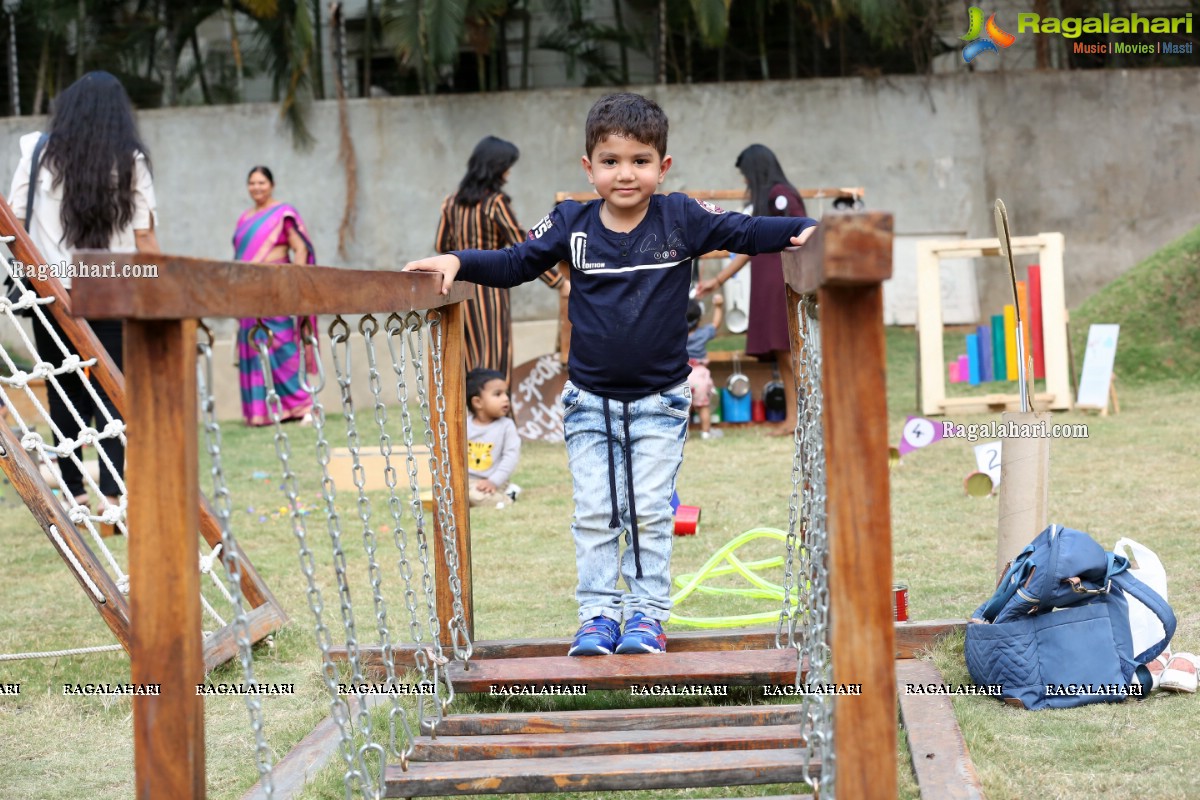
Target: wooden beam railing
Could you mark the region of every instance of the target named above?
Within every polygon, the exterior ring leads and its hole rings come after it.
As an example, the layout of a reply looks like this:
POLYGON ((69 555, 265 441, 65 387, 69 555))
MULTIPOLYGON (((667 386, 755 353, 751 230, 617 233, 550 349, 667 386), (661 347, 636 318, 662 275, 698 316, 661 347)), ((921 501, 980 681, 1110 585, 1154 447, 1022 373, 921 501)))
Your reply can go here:
MULTIPOLYGON (((195 336, 197 318, 405 312, 446 306, 444 364, 451 484, 456 497, 467 498, 463 359, 454 355, 462 340, 460 301, 472 296, 473 286, 458 282, 447 297, 438 293, 440 278, 432 275, 311 266, 243 264, 155 254, 77 253, 78 262, 155 265, 156 280, 77 279, 73 290, 74 312, 85 317, 126 320, 126 369, 131 387, 128 462, 130 504, 130 607, 134 682, 161 684, 161 695, 134 698, 135 771, 138 798, 204 798, 203 698, 196 695, 195 684, 204 680, 196 567, 197 495, 195 336)), ((470 599, 470 536, 466 502, 455 504, 454 515, 465 599, 470 599)), ((449 599, 438 593, 438 614, 443 621, 450 621, 449 599)), ((444 561, 434 567, 446 576, 444 561)))
MULTIPOLYGON (((893 220, 889 213, 869 212, 825 214, 816 233, 802 250, 783 254, 790 317, 795 318, 801 295, 816 294, 821 336, 824 445, 827 501, 832 667, 836 684, 862 684, 862 696, 839 698, 834 715, 837 794, 846 797, 896 797, 897 696, 894 657, 894 624, 891 603, 892 565, 882 284, 891 274, 893 220)), ((800 352, 798 325, 792 322, 792 352, 800 352)))

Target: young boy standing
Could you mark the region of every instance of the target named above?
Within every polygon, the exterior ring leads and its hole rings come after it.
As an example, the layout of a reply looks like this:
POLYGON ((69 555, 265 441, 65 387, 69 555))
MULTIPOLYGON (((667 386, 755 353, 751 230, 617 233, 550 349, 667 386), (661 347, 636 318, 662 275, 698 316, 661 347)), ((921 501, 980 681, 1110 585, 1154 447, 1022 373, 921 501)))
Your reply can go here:
POLYGON ((592 107, 586 123, 583 169, 602 199, 585 203, 563 202, 533 228, 525 242, 501 251, 461 251, 409 263, 404 269, 441 273, 443 294, 456 278, 508 288, 533 279, 560 260, 572 265, 569 319, 573 326, 568 381, 563 389, 564 429, 574 489, 575 514, 572 529, 576 552, 580 625, 568 655, 663 652, 667 643, 660 624, 670 618, 670 559, 673 542, 672 497, 686 437, 690 405, 686 315, 692 260, 716 248, 752 254, 802 246, 816 222, 807 218, 753 217, 725 211, 681 194, 656 194, 673 161, 666 152, 668 120, 656 103, 633 93, 605 96, 592 107), (627 585, 624 592, 618 586, 618 572, 627 585))

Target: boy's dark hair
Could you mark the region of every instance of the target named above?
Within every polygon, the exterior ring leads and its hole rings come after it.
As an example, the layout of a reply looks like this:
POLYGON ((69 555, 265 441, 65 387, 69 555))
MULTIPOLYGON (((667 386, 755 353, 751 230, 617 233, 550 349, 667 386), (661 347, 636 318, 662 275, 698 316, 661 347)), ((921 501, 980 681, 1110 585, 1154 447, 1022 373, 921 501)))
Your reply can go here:
POLYGON ((689 329, 695 328, 699 323, 703 314, 703 307, 696 299, 690 299, 687 306, 686 319, 689 329))
POLYGON ((589 158, 600 141, 610 135, 616 135, 654 146, 661 158, 666 156, 669 120, 662 109, 653 101, 635 93, 618 93, 603 97, 594 104, 588 114, 585 130, 585 148, 589 158))
POLYGON ((493 380, 506 380, 505 375, 498 371, 486 368, 476 368, 469 371, 466 377, 467 399, 467 406, 470 411, 472 399, 480 396, 486 384, 493 380))

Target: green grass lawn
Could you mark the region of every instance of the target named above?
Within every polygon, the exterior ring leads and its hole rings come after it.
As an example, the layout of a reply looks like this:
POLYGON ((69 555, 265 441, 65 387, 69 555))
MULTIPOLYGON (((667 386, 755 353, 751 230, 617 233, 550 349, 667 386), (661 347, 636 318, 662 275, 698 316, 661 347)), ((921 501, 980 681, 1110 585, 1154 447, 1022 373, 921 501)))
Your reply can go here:
MULTIPOLYGON (((1052 446, 1051 519, 1090 532, 1106 546, 1127 535, 1157 550, 1167 568, 1179 625, 1175 649, 1198 650, 1200 565, 1193 552, 1198 519, 1193 498, 1200 472, 1191 426, 1196 395, 1192 386, 1159 382, 1123 389, 1120 416, 1056 415, 1056 421, 1087 423, 1089 439, 1055 441, 1052 446)), ((986 698, 958 698, 954 705, 989 797, 1068 796, 1134 797, 1150 785, 1163 797, 1185 797, 1193 791, 1195 696, 1157 695, 1142 703, 1037 713, 1014 711, 986 698)), ((133 792, 130 701, 63 697, 62 683, 127 681, 128 659, 120 653, 1 663, 2 682, 21 682, 20 697, 0 697, 0 794, 7 797, 127 797, 133 792)), ((525 490, 516 505, 473 513, 475 598, 479 638, 566 636, 574 629, 570 483, 561 446, 528 443, 516 478, 525 490)), ((966 498, 960 481, 974 466, 970 442, 946 440, 907 457, 891 471, 895 576, 909 583, 912 619, 964 617, 990 592, 994 579, 996 500, 966 498)), ((294 620, 284 631, 256 649, 255 669, 261 681, 298 683, 298 696, 265 701, 268 740, 280 755, 327 714, 294 537, 279 510, 283 503, 275 479, 262 477, 277 467, 269 432, 225 426, 223 463, 235 493, 238 530, 245 547, 294 620)), ((693 571, 722 544, 750 527, 787 527, 792 444, 733 427, 723 440, 690 440, 678 488, 684 502, 704 509, 700 535, 676 539, 675 573, 693 571)), ((107 643, 112 639, 10 488, 0 513, 0 537, 7 555, 0 618, 0 651, 8 653, 107 643)), ((206 709, 209 786, 213 797, 237 797, 255 778, 247 713, 237 698, 211 698, 206 709)), ((893 442, 914 403, 914 338, 909 331, 889 330, 889 423, 893 442)), ((360 640, 376 639, 355 497, 342 492, 338 501, 353 583, 360 640)), ((314 461, 298 457, 311 540, 320 544, 327 620, 338 619, 314 461)), ((680 610, 692 617, 764 610, 762 600, 693 595, 680 610)), ((930 654, 950 683, 968 682, 960 641, 949 641, 930 654)), ((393 568, 385 581, 393 636, 405 640, 409 618, 393 568)), ((342 797, 340 774, 332 768, 308 790, 307 797, 342 797)), ((291 428, 293 452, 312 453, 313 431, 291 428)), ((241 668, 226 664, 211 679, 237 683, 241 668)), ((386 523, 386 508, 377 496, 370 522, 374 529, 386 523)), ((455 710, 495 707, 495 703, 460 697, 455 710)), ((700 790, 672 796, 731 796, 739 790, 700 790)), ((781 555, 779 545, 763 546, 746 557, 781 555)), ((903 796, 916 796, 902 763, 903 796)))

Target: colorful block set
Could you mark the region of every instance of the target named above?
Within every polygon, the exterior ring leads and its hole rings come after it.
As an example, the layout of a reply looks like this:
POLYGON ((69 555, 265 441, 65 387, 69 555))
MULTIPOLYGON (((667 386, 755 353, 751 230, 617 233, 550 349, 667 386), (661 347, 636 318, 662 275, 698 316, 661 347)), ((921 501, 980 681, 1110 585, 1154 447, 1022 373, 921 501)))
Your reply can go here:
MULTIPOLYGON (((997 381, 1015 381, 1017 377, 1016 334, 1016 308, 1010 304, 1004 306, 1003 313, 990 316, 990 325, 979 325, 975 332, 966 335, 964 352, 948 363, 949 379, 951 383, 967 383, 975 385, 997 381)), ((1033 377, 1040 379, 1045 377, 1042 319, 1041 270, 1037 264, 1028 267, 1028 280, 1017 282, 1017 293, 1023 327, 1025 352, 1033 357, 1033 377)))

